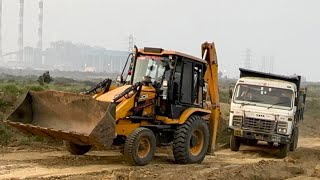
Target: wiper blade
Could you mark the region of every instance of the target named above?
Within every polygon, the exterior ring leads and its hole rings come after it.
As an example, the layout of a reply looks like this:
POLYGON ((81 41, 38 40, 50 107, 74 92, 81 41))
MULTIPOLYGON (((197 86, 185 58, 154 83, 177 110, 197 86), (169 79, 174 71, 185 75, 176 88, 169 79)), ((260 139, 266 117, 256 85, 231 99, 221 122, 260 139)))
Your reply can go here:
POLYGON ((273 104, 270 106, 266 108, 269 109, 275 106, 276 105, 283 104, 283 102, 278 102, 273 104))
POLYGON ((242 107, 243 106, 249 105, 256 106, 256 104, 248 103, 241 103, 242 107))
POLYGON ((262 102, 264 101, 256 100, 250 100, 250 102, 262 102))

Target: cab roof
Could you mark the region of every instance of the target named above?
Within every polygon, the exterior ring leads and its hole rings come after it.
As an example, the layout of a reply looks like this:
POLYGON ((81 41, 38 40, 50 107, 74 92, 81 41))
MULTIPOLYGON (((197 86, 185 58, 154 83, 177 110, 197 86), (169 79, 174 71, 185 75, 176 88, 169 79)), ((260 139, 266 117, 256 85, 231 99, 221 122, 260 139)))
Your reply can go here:
POLYGON ((166 50, 159 48, 146 47, 138 49, 138 53, 146 55, 156 55, 160 56, 167 55, 173 55, 180 56, 191 59, 192 60, 198 61, 198 62, 206 64, 207 63, 206 61, 194 56, 190 55, 175 51, 170 50, 166 50))

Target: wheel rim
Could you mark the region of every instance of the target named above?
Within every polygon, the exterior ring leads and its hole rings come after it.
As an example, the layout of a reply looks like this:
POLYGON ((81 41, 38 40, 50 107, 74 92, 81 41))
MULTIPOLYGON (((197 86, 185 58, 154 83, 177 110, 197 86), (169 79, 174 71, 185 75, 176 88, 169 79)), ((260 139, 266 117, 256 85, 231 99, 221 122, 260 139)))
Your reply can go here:
POLYGON ((203 132, 199 130, 195 130, 192 134, 191 138, 190 139, 190 147, 189 151, 191 155, 196 156, 200 154, 203 148, 204 142, 204 136, 203 132))
POLYGON ((149 139, 148 139, 144 137, 142 138, 141 138, 138 144, 137 149, 137 154, 139 158, 146 158, 150 152, 151 148, 151 145, 149 139))

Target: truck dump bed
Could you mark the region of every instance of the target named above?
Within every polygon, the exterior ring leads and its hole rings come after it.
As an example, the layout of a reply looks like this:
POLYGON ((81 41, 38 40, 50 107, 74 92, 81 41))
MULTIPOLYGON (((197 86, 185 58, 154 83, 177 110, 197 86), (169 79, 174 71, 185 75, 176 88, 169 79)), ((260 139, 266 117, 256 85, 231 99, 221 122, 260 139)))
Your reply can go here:
POLYGON ((301 77, 302 76, 285 76, 279 75, 268 73, 260 72, 252 70, 251 70, 240 68, 240 77, 256 77, 267 78, 281 80, 293 83, 297 86, 297 89, 300 89, 301 77))
POLYGON ((28 92, 24 99, 21 100, 15 110, 11 112, 7 119, 4 122, 26 133, 30 133, 36 135, 46 136, 71 142, 82 145, 93 145, 99 147, 109 148, 112 144, 115 134, 115 105, 111 103, 98 101, 89 96, 55 91, 44 91, 40 92, 28 92))

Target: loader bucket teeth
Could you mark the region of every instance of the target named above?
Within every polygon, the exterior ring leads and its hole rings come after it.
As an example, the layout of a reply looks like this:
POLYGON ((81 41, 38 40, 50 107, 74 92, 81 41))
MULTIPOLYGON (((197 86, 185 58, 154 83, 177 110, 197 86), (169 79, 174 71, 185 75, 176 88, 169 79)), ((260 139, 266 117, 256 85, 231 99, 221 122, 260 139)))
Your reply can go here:
POLYGON ((108 102, 104 102, 98 101, 89 96, 55 91, 32 92, 32 91, 26 94, 25 98, 21 100, 17 107, 12 112, 4 122, 18 129, 23 132, 37 135, 46 136, 71 142, 81 145, 93 145, 97 147, 110 148, 113 142, 115 135, 115 104, 108 102))

